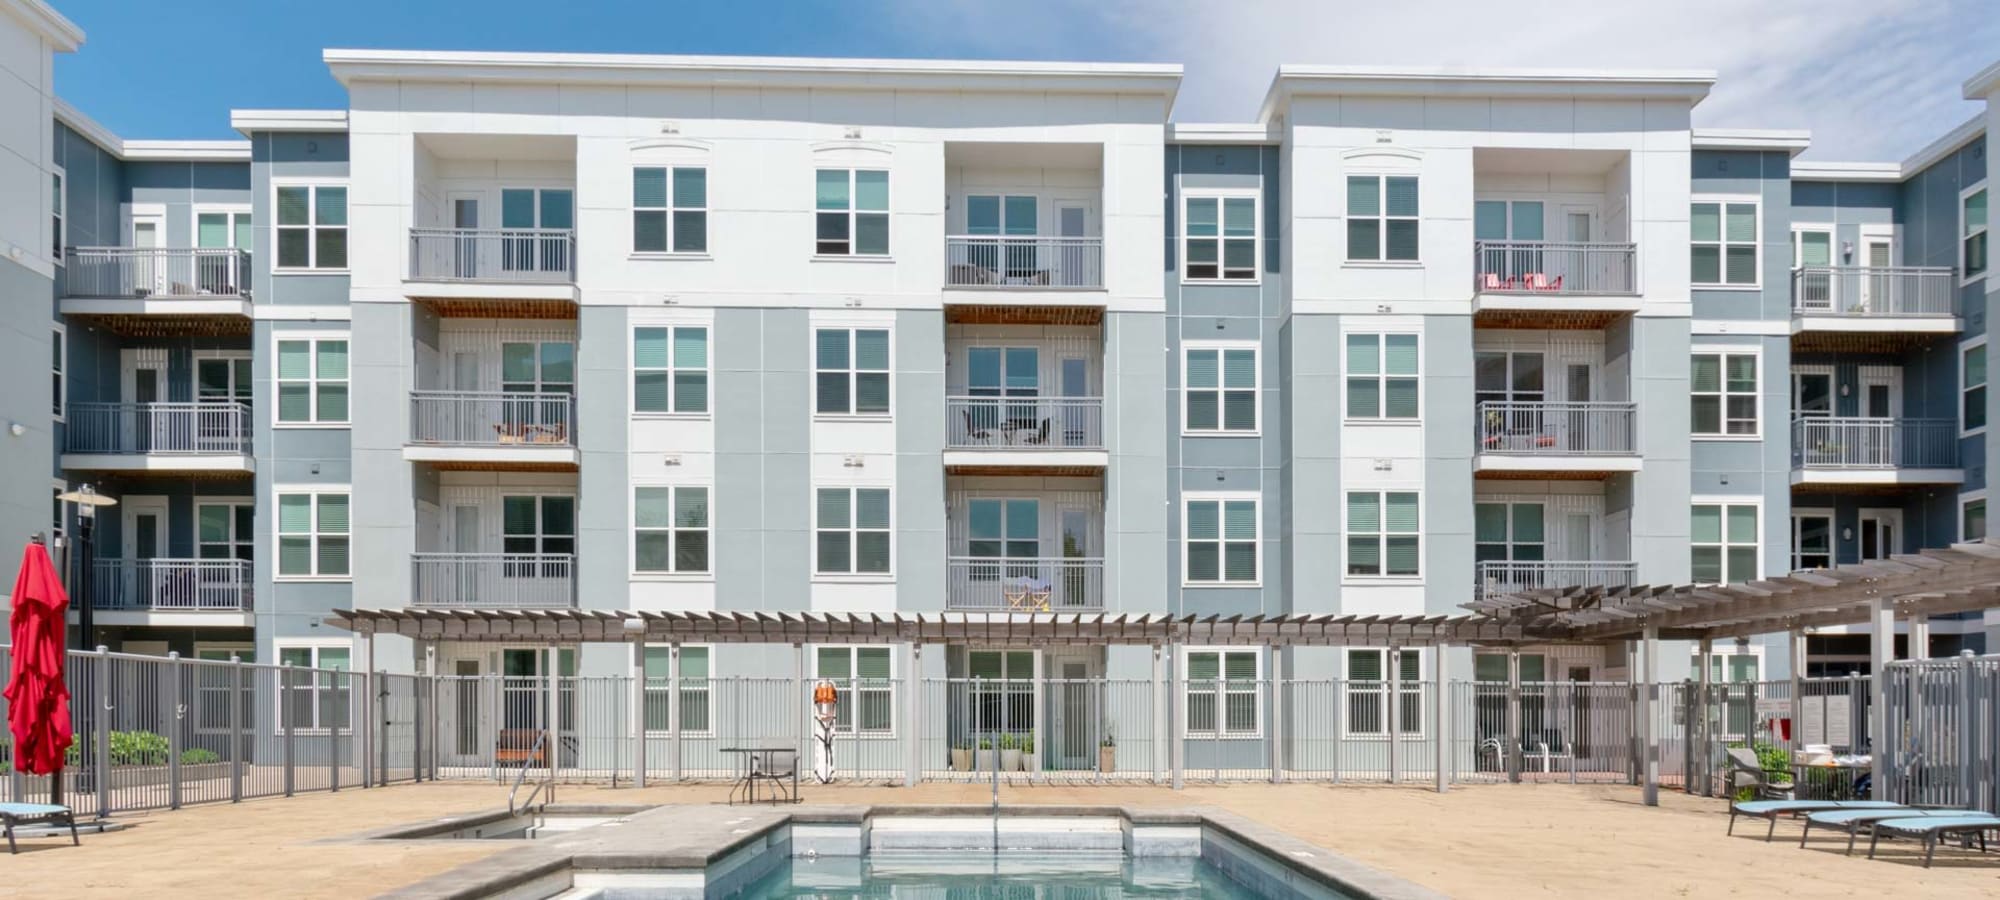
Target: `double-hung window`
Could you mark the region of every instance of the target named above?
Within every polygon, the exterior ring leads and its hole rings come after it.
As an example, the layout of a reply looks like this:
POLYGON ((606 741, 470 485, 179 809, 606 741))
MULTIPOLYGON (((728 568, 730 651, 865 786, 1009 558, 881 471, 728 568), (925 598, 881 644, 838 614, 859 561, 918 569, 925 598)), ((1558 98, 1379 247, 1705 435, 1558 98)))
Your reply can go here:
POLYGON ((1969 280, 1984 275, 1989 267, 1989 219, 1988 190, 1982 187, 1964 194, 1961 201, 1961 271, 1964 279, 1969 280))
POLYGON ((350 558, 349 493, 344 490, 334 492, 281 489, 276 493, 278 517, 278 546, 277 577, 284 578, 346 577, 350 575, 350 558))
POLYGON ((1205 194, 1187 191, 1183 200, 1182 235, 1183 279, 1190 282, 1255 281, 1259 277, 1257 264, 1260 221, 1258 195, 1254 192, 1205 194))
POLYGON ((1346 571, 1347 576, 1408 578, 1421 576, 1420 494, 1412 491, 1352 491, 1347 493, 1345 519, 1347 560, 1346 571))
POLYGON ((822 488, 817 489, 816 536, 816 571, 821 574, 888 574, 891 570, 891 513, 890 490, 886 488, 822 488))
POLYGON ((350 729, 350 648, 343 646, 318 645, 286 646, 280 643, 277 647, 279 665, 306 670, 284 674, 280 721, 295 729, 305 730, 350 729))
POLYGON ((1964 432, 1971 432, 1983 428, 1986 424, 1987 345, 1982 338, 1979 343, 1961 347, 1961 384, 1962 404, 1961 427, 1964 432))
POLYGON ((1740 583, 1759 579, 1759 509, 1756 504, 1712 503, 1697 503, 1692 506, 1690 543, 1692 560, 1691 575, 1694 582, 1702 584, 1740 583))
POLYGON ((1418 336, 1414 334, 1355 333, 1346 335, 1346 418, 1353 420, 1417 420, 1419 416, 1419 365, 1418 336))
MULTIPOLYGON (((1033 734, 1035 714, 1035 653, 1028 650, 972 650, 966 654, 972 704, 972 731, 981 737, 996 732, 1018 736, 1033 734)), ((1084 723, 1086 729, 1093 723, 1084 723)))
POLYGON ((1691 433, 1698 436, 1754 436, 1760 434, 1759 357, 1754 353, 1704 352, 1691 355, 1691 433))
POLYGON ((65 215, 64 174, 60 172, 52 172, 51 212, 52 232, 52 243, 51 260, 62 262, 65 239, 65 215))
POLYGON ((200 501, 195 504, 197 532, 197 557, 206 560, 250 560, 254 558, 254 504, 247 502, 200 501))
POLYGON ((886 256, 889 252, 889 172, 881 170, 853 169, 818 169, 816 173, 816 254, 824 256, 886 256))
POLYGON ((1184 582, 1191 585, 1254 585, 1260 578, 1259 499, 1255 496, 1223 496, 1190 494, 1185 501, 1184 540, 1184 582))
POLYGON ((1419 179, 1414 176, 1355 175, 1347 177, 1347 257, 1349 261, 1415 261, 1419 259, 1419 179))
POLYGON ((338 338, 298 337, 277 339, 276 368, 277 420, 279 424, 346 424, 349 420, 349 340, 344 336, 338 338))
POLYGON ((633 251, 637 253, 703 253, 707 251, 706 169, 702 167, 640 167, 633 170, 633 251))
POLYGON ((540 577, 561 578, 573 576, 573 559, 576 549, 575 497, 560 495, 502 495, 502 550, 508 557, 504 571, 508 577, 540 577))
POLYGON ((708 328, 704 326, 637 327, 633 331, 633 404, 636 413, 701 415, 709 413, 708 328))
POLYGON ((1184 701, 1184 719, 1187 737, 1255 737, 1261 732, 1261 651, 1257 649, 1191 648, 1186 653, 1186 675, 1184 701))
POLYGON ((885 329, 843 328, 818 328, 815 334, 815 412, 820 415, 887 415, 891 408, 889 332, 885 329))
POLYGON ((52 361, 52 411, 56 421, 63 421, 66 407, 66 330, 62 325, 58 325, 53 328, 51 345, 52 361))
POLYGON ((832 683, 837 690, 836 727, 838 731, 865 734, 888 734, 893 730, 894 708, 894 689, 891 648, 885 646, 833 647, 816 647, 815 677, 832 683))
POLYGON ((1753 200, 1733 201, 1695 201, 1691 205, 1691 283, 1697 286, 1756 286, 1759 282, 1759 203, 1753 200))
POLYGON ((1545 506, 1540 502, 1476 502, 1475 507, 1475 562, 1538 562, 1546 559, 1545 506))
POLYGON ((1795 510, 1791 522, 1791 571, 1827 568, 1833 564, 1832 545, 1832 515, 1823 511, 1809 513, 1795 510))
POLYGON ((1184 348, 1183 382, 1184 404, 1184 431, 1191 433, 1256 435, 1259 428, 1259 350, 1254 346, 1188 344, 1184 348))
MULTIPOLYGON (((707 646, 682 646, 679 651, 678 686, 679 729, 682 734, 705 734, 711 732, 710 699, 710 652, 707 646)), ((645 728, 651 732, 665 732, 671 730, 673 675, 671 647, 647 646, 644 651, 645 703, 645 728)))
POLYGON ((707 574, 710 570, 710 490, 704 486, 641 485, 634 488, 634 569, 640 573, 707 574))
POLYGON ((1964 501, 1961 517, 1961 541, 1972 541, 1984 539, 1987 533, 1986 520, 1986 500, 1983 497, 1964 501))
MULTIPOLYGON (((1371 736, 1387 736, 1390 727, 1388 710, 1390 650, 1378 648, 1356 648, 1348 650, 1347 664, 1348 674, 1347 732, 1352 735, 1371 736)), ((1403 649, 1396 654, 1395 691, 1398 702, 1396 727, 1399 735, 1422 734, 1425 700, 1421 683, 1422 657, 1420 650, 1403 649)))
POLYGON ((338 185, 278 185, 276 189, 276 268, 282 270, 343 270, 348 266, 347 187, 338 185))

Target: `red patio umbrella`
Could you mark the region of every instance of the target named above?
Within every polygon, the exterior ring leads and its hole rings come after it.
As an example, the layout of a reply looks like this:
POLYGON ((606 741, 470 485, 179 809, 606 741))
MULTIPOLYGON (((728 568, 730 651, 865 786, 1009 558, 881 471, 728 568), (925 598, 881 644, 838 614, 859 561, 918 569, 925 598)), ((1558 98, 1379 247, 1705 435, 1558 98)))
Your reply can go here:
POLYGON ((31 774, 56 774, 73 739, 68 690, 65 679, 65 618, 68 599, 43 544, 30 542, 26 547, 13 593, 10 627, 12 644, 10 677, 4 694, 9 704, 8 722, 13 738, 13 762, 18 771, 31 774))

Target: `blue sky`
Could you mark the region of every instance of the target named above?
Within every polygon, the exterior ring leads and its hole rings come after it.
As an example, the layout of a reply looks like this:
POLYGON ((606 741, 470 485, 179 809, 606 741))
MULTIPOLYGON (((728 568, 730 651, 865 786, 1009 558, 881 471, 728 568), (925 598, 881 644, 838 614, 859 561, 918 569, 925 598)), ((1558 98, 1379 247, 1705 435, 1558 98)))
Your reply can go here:
POLYGON ((523 0, 353 0, 328 5, 282 0, 50 0, 89 35, 82 51, 56 59, 58 93, 125 138, 228 138, 228 109, 344 107, 344 95, 319 58, 324 47, 412 49, 1113 60, 1183 63, 1188 71, 1175 116, 1182 121, 1250 120, 1278 63, 1548 67, 1642 66, 1715 69, 1723 79, 1696 112, 1697 125, 1812 129, 1814 159, 1900 159, 1974 114, 1979 107, 1959 98, 1961 82, 2000 56, 2000 18, 1993 0, 1536 0, 1528 4, 1458 0, 1018 0, 831 0, 827 2, 523 0))

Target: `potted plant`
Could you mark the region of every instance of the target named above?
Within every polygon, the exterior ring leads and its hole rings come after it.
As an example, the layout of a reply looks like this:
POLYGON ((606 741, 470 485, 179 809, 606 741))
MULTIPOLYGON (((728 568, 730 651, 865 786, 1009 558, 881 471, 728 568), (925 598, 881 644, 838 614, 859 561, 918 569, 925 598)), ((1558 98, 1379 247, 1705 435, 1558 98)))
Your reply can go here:
POLYGON ((1107 725, 1100 742, 1098 750, 1098 769, 1100 773, 1112 773, 1115 769, 1116 752, 1115 745, 1115 739, 1108 725, 1107 725))
POLYGON ((1012 733, 1002 734, 999 740, 1000 758, 1000 770, 1004 772, 1020 771, 1022 754, 1018 737, 1012 733))
POLYGON ((977 751, 975 765, 975 771, 985 772, 994 770, 996 761, 996 756, 992 741, 988 738, 979 738, 977 745, 977 751))
POLYGON ((966 772, 971 771, 972 757, 970 745, 959 744, 951 747, 951 763, 953 771, 966 772))
POLYGON ((1035 751, 1034 738, 1031 734, 1023 737, 1021 743, 1023 770, 1030 773, 1038 773, 1040 769, 1039 758, 1035 751))

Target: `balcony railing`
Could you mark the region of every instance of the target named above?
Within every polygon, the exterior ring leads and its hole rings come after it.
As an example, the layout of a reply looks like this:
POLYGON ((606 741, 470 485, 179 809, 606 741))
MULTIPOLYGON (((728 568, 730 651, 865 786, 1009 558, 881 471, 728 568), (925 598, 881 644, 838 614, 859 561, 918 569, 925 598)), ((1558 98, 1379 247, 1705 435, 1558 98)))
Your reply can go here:
POLYGON ((576 603, 575 556, 564 554, 446 553, 417 553, 412 556, 412 606, 471 608, 573 608, 576 603))
POLYGON ((1096 289, 1104 286, 1102 237, 998 236, 947 236, 947 286, 955 287, 1057 289, 1096 289))
POLYGON ((1103 559, 1098 557, 1023 558, 953 556, 948 558, 946 609, 998 612, 1062 612, 1097 610, 1103 607, 1103 559))
POLYGON ((1636 404, 1629 402, 1542 402, 1488 401, 1477 404, 1476 447, 1478 453, 1521 454, 1541 456, 1615 456, 1636 454, 1636 404))
POLYGON ((1602 586, 1609 587, 1626 587, 1632 584, 1636 575, 1636 563, 1629 561, 1481 561, 1476 564, 1477 587, 1482 594, 1502 594, 1536 590, 1602 586))
POLYGON ((1481 293, 1512 293, 1565 295, 1636 295, 1636 246, 1629 243, 1595 243, 1527 241, 1479 241, 1475 243, 1475 290, 1481 293))
POLYGON ((94 609, 110 610, 203 611, 247 611, 253 608, 254 575, 251 561, 236 559, 191 559, 156 558, 137 560, 95 560, 89 592, 94 609))
POLYGON ((411 443, 482 447, 527 445, 575 447, 575 402, 572 394, 551 392, 539 393, 501 392, 419 391, 411 393, 411 443))
POLYGON ((234 248, 162 248, 78 247, 69 249, 65 259, 63 296, 80 298, 181 299, 233 299, 249 297, 252 271, 249 252, 234 248))
POLYGON ((251 453, 250 407, 231 401, 216 402, 126 403, 71 403, 67 408, 65 452, 83 454, 190 455, 251 453))
POLYGON ((1103 449, 1101 397, 1017 397, 948 396, 946 447, 1013 451, 1103 449))
POLYGON ((1795 269, 1792 276, 1793 311, 1802 315, 1877 317, 1947 317, 1953 314, 1956 289, 1953 270, 1947 267, 1898 267, 1808 266, 1795 269))
POLYGON ((410 281, 485 283, 570 283, 574 281, 575 249, 574 231, 567 229, 484 229, 412 228, 410 246, 410 281))
POLYGON ((1957 422, 1950 418, 1879 418, 1803 416, 1793 419, 1792 432, 1793 467, 1807 469, 1947 469, 1959 467, 1957 422))

